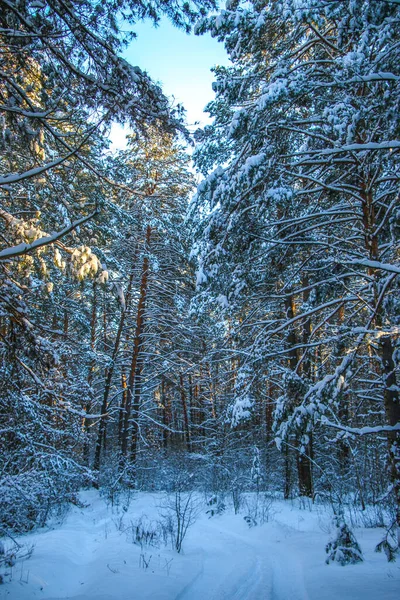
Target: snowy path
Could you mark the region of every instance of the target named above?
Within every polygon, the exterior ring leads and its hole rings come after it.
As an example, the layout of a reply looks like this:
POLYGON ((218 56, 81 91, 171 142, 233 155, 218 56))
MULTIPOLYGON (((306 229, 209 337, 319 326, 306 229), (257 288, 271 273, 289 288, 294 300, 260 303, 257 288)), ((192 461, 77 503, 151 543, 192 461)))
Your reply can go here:
MULTIPOLYGON (((241 515, 235 515, 228 511, 223 515, 209 519, 204 513, 189 531, 184 543, 184 553, 179 555, 168 547, 140 547, 134 544, 127 534, 121 533, 120 514, 110 511, 92 491, 84 495, 91 505, 84 509, 73 508, 64 523, 57 528, 28 535, 21 540, 36 545, 32 559, 14 567, 11 583, 0 586, 0 599, 15 600, 145 600, 338 600, 397 600, 400 596, 400 563, 389 565, 383 556, 373 553, 374 546, 381 536, 380 530, 359 530, 359 540, 365 552, 365 562, 359 565, 344 567, 324 564, 324 548, 328 535, 325 524, 329 515, 299 509, 288 503, 277 503, 275 517, 262 527, 248 528, 241 515)), ((123 519, 126 526, 143 514, 156 520, 159 498, 146 494, 138 494, 123 519)))
POLYGON ((196 575, 177 596, 175 600, 203 600, 206 596, 210 600, 266 600, 272 597, 268 592, 272 581, 272 570, 265 559, 260 556, 256 549, 233 534, 219 531, 218 527, 214 528, 210 526, 207 537, 213 538, 213 544, 209 545, 210 550, 202 553, 201 567, 196 575))
POLYGON ((210 550, 204 554, 200 571, 185 587, 176 598, 176 600, 236 600, 308 600, 301 569, 295 558, 266 540, 255 539, 251 542, 248 538, 233 532, 222 530, 217 520, 209 521, 209 526, 203 529, 203 537, 209 538, 209 544, 205 538, 205 544, 210 550))

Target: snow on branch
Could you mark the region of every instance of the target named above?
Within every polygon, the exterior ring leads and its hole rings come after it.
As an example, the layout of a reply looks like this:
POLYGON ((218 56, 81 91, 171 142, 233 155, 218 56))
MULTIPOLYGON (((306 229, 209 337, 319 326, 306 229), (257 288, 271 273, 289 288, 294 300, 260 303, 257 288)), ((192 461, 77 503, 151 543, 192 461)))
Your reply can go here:
POLYGON ((292 154, 285 155, 285 157, 290 157, 304 155, 332 155, 345 152, 360 151, 366 151, 387 150, 400 149, 400 140, 389 140, 382 142, 368 142, 363 144, 357 143, 340 146, 333 148, 314 150, 307 150, 296 152, 292 154))
POLYGON ((21 243, 15 246, 5 249, 0 252, 0 260, 9 260, 25 254, 43 246, 51 244, 57 241, 81 225, 94 217, 97 213, 97 210, 92 213, 74 222, 59 232, 55 232, 51 235, 42 237, 29 244, 25 243, 21 243))
POLYGON ((53 168, 57 166, 72 156, 76 152, 73 152, 64 157, 60 157, 40 167, 35 168, 27 171, 21 174, 18 173, 10 175, 4 177, 0 177, 0 186, 7 185, 14 183, 33 177, 37 176, 48 170, 53 168))
POLYGON ((348 261, 343 261, 347 264, 355 264, 371 268, 378 269, 397 274, 400 274, 400 267, 387 263, 383 263, 379 261, 369 260, 371 259, 362 258, 364 259, 355 259, 348 261))
POLYGON ((334 423, 325 417, 321 417, 321 424, 337 429, 350 434, 359 435, 363 435, 381 433, 387 432, 400 431, 400 422, 392 426, 388 425, 376 426, 352 427, 344 426, 334 423))

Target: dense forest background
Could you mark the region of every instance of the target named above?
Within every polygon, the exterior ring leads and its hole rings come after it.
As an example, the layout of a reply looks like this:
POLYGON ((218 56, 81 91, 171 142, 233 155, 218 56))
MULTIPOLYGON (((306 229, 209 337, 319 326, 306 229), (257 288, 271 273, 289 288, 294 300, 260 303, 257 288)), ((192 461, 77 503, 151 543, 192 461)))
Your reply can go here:
POLYGON ((0 237, 0 508, 2 533, 23 532, 43 524, 84 486, 95 486, 112 498, 125 489, 159 490, 183 487, 236 496, 242 490, 275 490, 287 498, 297 495, 365 508, 372 505, 390 532, 385 545, 390 558, 397 549, 400 520, 399 279, 400 269, 399 126, 400 6, 396 0, 232 0, 219 12, 211 0, 193 2, 121 0, 0 0, 0 237), (225 44, 233 66, 215 68, 215 99, 207 108, 214 123, 195 133, 194 163, 203 177, 195 195, 184 118, 143 70, 118 57, 129 38, 121 24, 167 16, 179 27, 213 35, 225 44), (126 150, 111 153, 108 134, 112 122, 129 123, 131 133, 126 150))

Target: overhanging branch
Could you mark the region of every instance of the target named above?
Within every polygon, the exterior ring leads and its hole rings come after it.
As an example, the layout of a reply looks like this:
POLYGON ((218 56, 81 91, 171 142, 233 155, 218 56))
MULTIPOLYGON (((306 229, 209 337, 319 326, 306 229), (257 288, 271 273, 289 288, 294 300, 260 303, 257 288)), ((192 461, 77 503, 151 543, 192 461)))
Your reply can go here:
POLYGON ((61 231, 53 233, 52 235, 42 237, 29 244, 23 243, 17 245, 3 250, 0 253, 0 260, 7 260, 15 258, 19 256, 24 255, 41 247, 54 243, 81 225, 94 217, 98 213, 95 211, 87 216, 75 221, 61 231))

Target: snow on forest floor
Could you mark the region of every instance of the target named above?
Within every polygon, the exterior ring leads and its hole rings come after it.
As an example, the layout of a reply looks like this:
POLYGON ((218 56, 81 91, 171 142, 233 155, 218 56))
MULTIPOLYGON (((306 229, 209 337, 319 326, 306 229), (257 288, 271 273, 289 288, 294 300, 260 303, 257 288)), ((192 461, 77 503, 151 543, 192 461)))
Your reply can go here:
POLYGON ((159 519, 163 498, 162 494, 136 493, 127 510, 108 507, 95 491, 81 492, 81 500, 89 506, 83 508, 73 507, 61 525, 20 537, 19 542, 35 545, 32 558, 14 565, 11 581, 0 586, 0 599, 29 600, 39 598, 46 600, 72 599, 77 600, 336 600, 398 600, 400 596, 400 561, 388 563, 384 555, 375 553, 374 548, 383 536, 383 529, 356 529, 355 533, 364 554, 364 563, 353 565, 325 564, 325 546, 330 537, 332 513, 329 507, 315 505, 311 508, 301 508, 297 502, 275 500, 267 509, 268 522, 261 526, 249 528, 241 514, 235 515, 230 506, 222 514, 209 518, 205 511, 210 508, 203 504, 196 521, 189 529, 180 554, 164 544, 141 546, 133 543, 130 525, 144 515, 153 520, 159 519))

